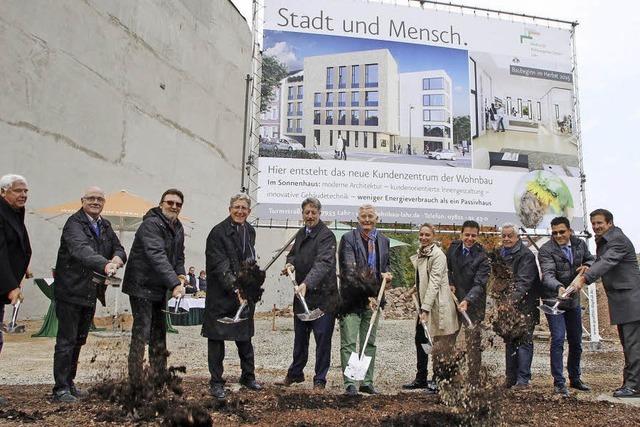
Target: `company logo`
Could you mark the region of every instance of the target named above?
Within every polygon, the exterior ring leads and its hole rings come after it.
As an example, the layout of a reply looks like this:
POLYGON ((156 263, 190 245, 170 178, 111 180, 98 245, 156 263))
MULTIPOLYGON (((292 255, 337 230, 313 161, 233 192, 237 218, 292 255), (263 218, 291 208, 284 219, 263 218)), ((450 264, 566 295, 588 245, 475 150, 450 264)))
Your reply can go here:
POLYGON ((540 33, 534 30, 528 29, 526 29, 524 34, 520 34, 520 43, 524 45, 525 40, 533 41, 534 37, 534 36, 538 36, 541 34, 540 33))

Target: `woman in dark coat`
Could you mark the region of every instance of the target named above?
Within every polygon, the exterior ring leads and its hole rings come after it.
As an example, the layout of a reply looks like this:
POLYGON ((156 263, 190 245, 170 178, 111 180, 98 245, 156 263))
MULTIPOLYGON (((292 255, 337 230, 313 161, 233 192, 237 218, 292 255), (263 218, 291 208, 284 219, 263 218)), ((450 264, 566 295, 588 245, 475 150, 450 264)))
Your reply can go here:
POLYGON ((208 338, 208 363, 211 376, 210 385, 210 394, 219 399, 225 399, 223 373, 224 341, 235 341, 241 363, 242 374, 239 381, 241 385, 253 390, 260 390, 261 386, 255 381, 254 366, 254 353, 251 339, 254 333, 253 315, 255 307, 251 302, 239 317, 247 319, 236 323, 228 324, 217 321, 224 317, 233 318, 240 306, 244 301, 238 292, 236 280, 242 262, 255 259, 255 229, 246 220, 251 210, 251 201, 246 194, 237 194, 231 198, 229 208, 230 216, 215 226, 207 237, 206 250, 207 292, 205 303, 205 312, 202 330, 202 335, 208 338))

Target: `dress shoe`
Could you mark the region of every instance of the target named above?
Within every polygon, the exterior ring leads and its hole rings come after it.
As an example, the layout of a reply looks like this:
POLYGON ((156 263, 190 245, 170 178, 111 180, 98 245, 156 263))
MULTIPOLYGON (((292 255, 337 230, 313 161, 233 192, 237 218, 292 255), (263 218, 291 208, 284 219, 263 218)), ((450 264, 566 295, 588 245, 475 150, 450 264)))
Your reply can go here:
POLYGON ((85 398, 89 396, 89 393, 79 388, 74 385, 73 384, 70 388, 70 393, 75 397, 79 399, 81 399, 85 398))
POLYGON ((288 387, 293 384, 296 383, 300 383, 304 382, 304 378, 294 378, 287 376, 283 379, 285 380, 275 382, 275 385, 288 387))
POLYGON ((53 400, 57 402, 68 403, 73 403, 77 401, 78 399, 74 396, 71 394, 70 390, 64 390, 54 394, 53 399, 53 400))
POLYGON ((359 387, 359 391, 366 394, 373 395, 379 394, 372 384, 368 384, 366 385, 362 385, 359 387))
POLYGON ((350 385, 346 387, 345 395, 350 396, 357 396, 358 394, 358 392, 355 386, 356 385, 350 385))
POLYGON ((554 394, 558 394, 564 397, 569 397, 569 391, 566 386, 566 385, 562 384, 564 385, 558 385, 554 386, 554 394))
POLYGON ((319 381, 315 381, 313 385, 313 389, 316 390, 324 390, 326 386, 326 383, 319 381))
POLYGON ((406 384, 402 385, 402 389, 409 390, 420 389, 424 389, 428 388, 429 384, 427 381, 423 381, 415 380, 413 382, 406 384))
POLYGON ((517 383, 511 388, 515 391, 520 391, 528 389, 531 386, 527 383, 517 383))
POLYGON ((261 385, 254 380, 240 380, 239 383, 243 386, 249 389, 255 391, 259 391, 263 389, 262 385, 261 385))
POLYGON ((570 381, 570 387, 581 391, 589 391, 592 389, 591 388, 579 379, 572 381, 570 381))
POLYGON ((219 400, 221 400, 225 399, 226 395, 226 393, 224 388, 222 384, 215 384, 211 386, 209 391, 211 396, 219 400))
POLYGON ((613 397, 622 398, 635 398, 640 397, 640 393, 634 389, 630 387, 625 386, 613 392, 613 397))

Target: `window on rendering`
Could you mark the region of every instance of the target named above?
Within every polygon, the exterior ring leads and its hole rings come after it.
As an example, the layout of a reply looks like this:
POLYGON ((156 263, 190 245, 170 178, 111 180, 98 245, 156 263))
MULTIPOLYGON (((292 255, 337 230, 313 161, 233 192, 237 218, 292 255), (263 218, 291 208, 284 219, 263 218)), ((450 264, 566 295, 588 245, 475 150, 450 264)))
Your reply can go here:
POLYGON ((346 88, 346 75, 347 71, 346 70, 346 66, 340 66, 338 69, 338 87, 341 88, 346 88))
POLYGON ((321 122, 321 114, 320 110, 314 110, 314 124, 320 124, 321 122))
POLYGON ((423 90, 429 90, 444 89, 444 78, 440 77, 438 78, 424 78, 423 81, 423 90))
POLYGON ((333 67, 327 67, 326 72, 326 88, 328 89, 332 89, 333 87, 333 67))
POLYGON ((345 125, 346 123, 346 111, 344 110, 339 110, 338 113, 338 124, 341 125, 345 125))
POLYGON ((301 116, 302 114, 303 116, 303 104, 302 102, 298 102, 297 105, 297 115, 301 116))
POLYGON ((351 115, 351 125, 359 125, 359 110, 352 110, 351 115))
POLYGON ((356 91, 357 92, 352 92, 351 97, 351 106, 359 106, 360 93, 356 91))
POLYGON ((365 64, 365 87, 378 87, 378 64, 365 64))
POLYGON ((379 100, 377 91, 368 91, 366 92, 365 93, 365 106, 378 106, 378 102, 379 100))
POLYGON ((320 93, 314 93, 314 107, 320 107, 322 103, 322 94, 320 93))
POLYGON ((444 106, 445 104, 445 95, 439 94, 433 94, 431 95, 423 95, 423 106, 444 106))
POLYGON ((334 93, 330 92, 329 91, 326 95, 326 106, 328 107, 332 107, 334 103, 334 93))
POLYGON ((449 126, 423 126, 423 135, 426 137, 450 137, 451 133, 449 126))
POLYGON ((352 66, 351 87, 354 88, 359 88, 360 86, 360 82, 359 77, 360 70, 359 72, 360 66, 358 65, 354 65, 352 66))
POLYGON ((338 95, 338 106, 341 107, 345 107, 346 105, 346 93, 344 92, 339 92, 338 95))
POLYGON ((325 124, 333 124, 333 116, 334 118, 333 110, 327 110, 326 113, 326 119, 325 124))
POLYGON ((430 122, 428 121, 437 122, 450 122, 450 117, 448 113, 444 110, 423 110, 423 121, 430 122))
POLYGON ((288 103, 287 115, 293 115, 294 113, 294 104, 290 102, 291 103, 288 103))
POLYGON ((288 99, 290 100, 294 99, 295 89, 295 87, 291 86, 289 86, 288 89, 288 99))
POLYGON ((365 125, 373 126, 377 126, 378 124, 378 111, 376 110, 366 110, 365 115, 365 125))
POLYGON ((299 99, 303 99, 303 87, 304 86, 300 85, 298 86, 297 87, 297 98, 299 99))

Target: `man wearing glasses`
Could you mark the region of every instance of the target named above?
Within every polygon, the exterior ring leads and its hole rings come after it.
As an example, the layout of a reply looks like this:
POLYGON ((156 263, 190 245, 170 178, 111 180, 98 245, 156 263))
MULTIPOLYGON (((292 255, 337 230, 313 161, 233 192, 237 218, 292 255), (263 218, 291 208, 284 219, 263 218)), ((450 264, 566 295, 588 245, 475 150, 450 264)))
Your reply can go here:
POLYGON ((126 254, 109 221, 100 216, 106 202, 104 193, 99 187, 88 187, 81 199, 81 208, 68 219, 63 229, 57 259, 54 291, 55 309, 59 324, 54 355, 54 381, 53 396, 56 401, 70 403, 88 395, 76 387, 74 383, 81 347, 85 344, 95 311, 97 298, 101 289, 92 281, 93 273, 110 276, 125 264, 126 254))
POLYGON ((167 293, 171 293, 174 298, 184 294, 185 271, 184 264, 184 229, 178 217, 183 205, 184 197, 182 192, 176 189, 169 189, 163 193, 159 206, 149 209, 135 235, 123 281, 123 292, 129 295, 133 317, 133 324, 128 363, 129 376, 131 384, 141 386, 143 380, 142 376, 145 344, 149 343, 149 359, 151 379, 155 387, 161 387, 167 363, 165 312, 167 293))
MULTIPOLYGON (((552 239, 540 247, 538 258, 542 272, 542 288, 544 303, 553 305, 558 297, 562 298, 573 279, 588 270, 594 259, 585 242, 574 236, 567 217, 557 217, 551 220, 552 239)), ((568 345, 567 370, 569 375, 570 387, 584 391, 591 389, 581 381, 580 363, 582 350, 582 328, 580 298, 580 291, 573 291, 567 299, 562 299, 558 308, 565 311, 557 315, 546 314, 551 336, 550 353, 550 361, 551 371, 554 381, 554 393, 567 397, 569 395, 563 372, 563 348, 566 334, 568 345)))

